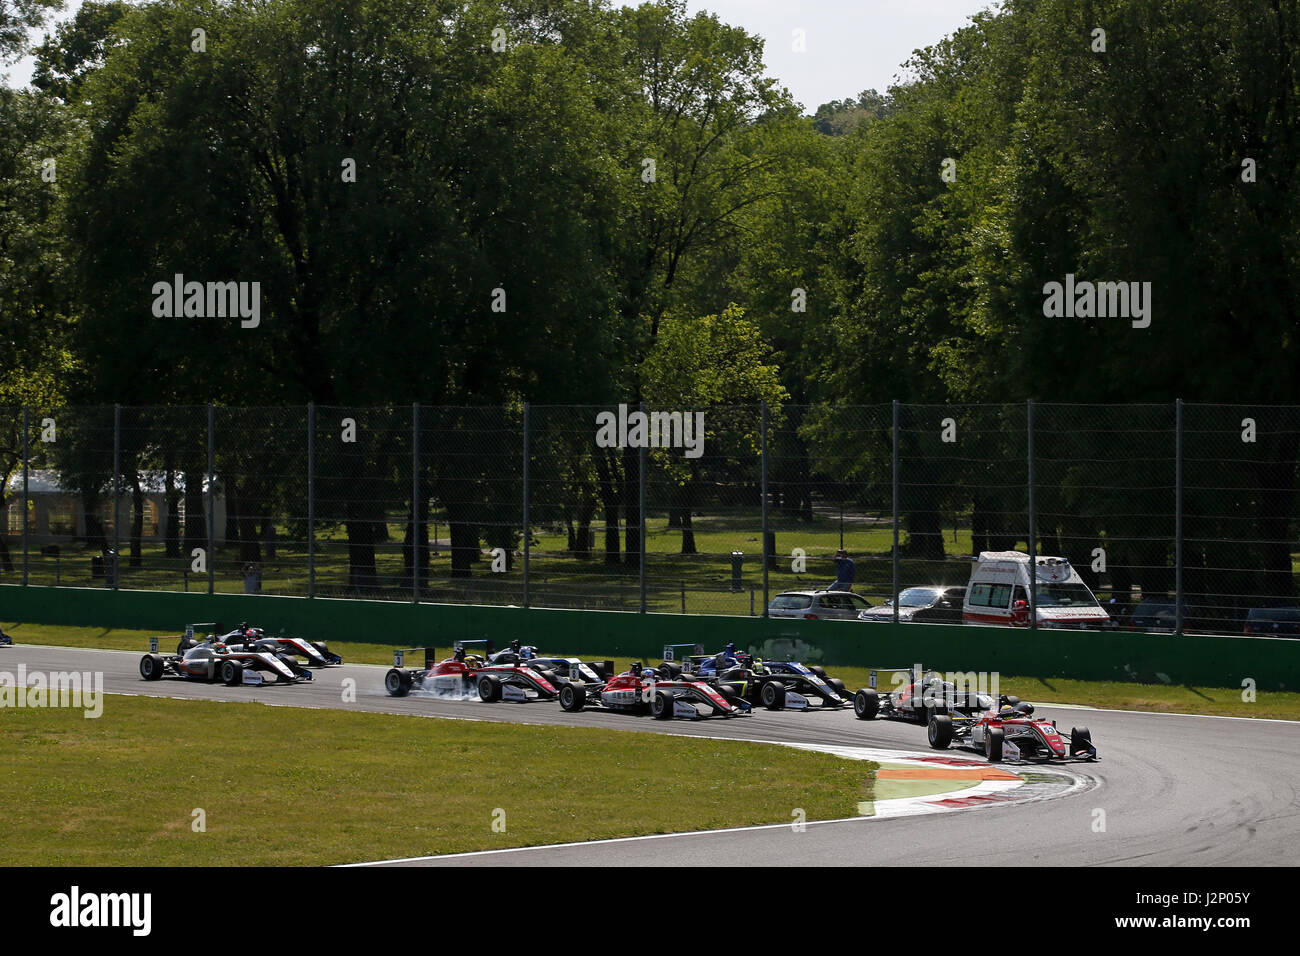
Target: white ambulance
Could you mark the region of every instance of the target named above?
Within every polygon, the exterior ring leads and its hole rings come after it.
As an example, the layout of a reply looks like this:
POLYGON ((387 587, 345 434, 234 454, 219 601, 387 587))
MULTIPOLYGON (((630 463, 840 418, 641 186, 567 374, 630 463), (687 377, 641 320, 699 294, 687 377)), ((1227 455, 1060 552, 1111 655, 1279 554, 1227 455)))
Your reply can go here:
MULTIPOLYGON (((963 606, 963 623, 1028 626, 1029 617, 1030 558, 1026 553, 1015 551, 981 552, 974 563, 963 606)), ((1066 558, 1039 556, 1035 558, 1037 626, 1044 628, 1066 628, 1099 629, 1110 625, 1110 617, 1066 558)))

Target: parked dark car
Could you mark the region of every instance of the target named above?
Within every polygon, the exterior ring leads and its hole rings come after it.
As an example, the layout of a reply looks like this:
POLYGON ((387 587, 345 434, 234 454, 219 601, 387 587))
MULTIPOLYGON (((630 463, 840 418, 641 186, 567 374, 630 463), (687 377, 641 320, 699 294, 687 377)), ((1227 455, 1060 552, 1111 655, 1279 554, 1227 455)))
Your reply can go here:
MULTIPOLYGON (((961 586, 923 586, 904 589, 899 596, 899 622, 962 624, 962 614, 966 588, 961 586)), ((893 622, 893 608, 891 600, 879 606, 862 611, 857 618, 862 621, 893 622)))
MULTIPOLYGON (((1125 626, 1128 630, 1161 633, 1174 633, 1176 626, 1176 606, 1175 599, 1171 597, 1152 597, 1141 600, 1128 615, 1125 626)), ((1189 604, 1183 602, 1183 616, 1184 630, 1190 626, 1192 613, 1189 604)))
POLYGON ((1300 637, 1300 607, 1270 607, 1266 608, 1252 608, 1248 612, 1244 628, 1244 635, 1294 637, 1300 637))

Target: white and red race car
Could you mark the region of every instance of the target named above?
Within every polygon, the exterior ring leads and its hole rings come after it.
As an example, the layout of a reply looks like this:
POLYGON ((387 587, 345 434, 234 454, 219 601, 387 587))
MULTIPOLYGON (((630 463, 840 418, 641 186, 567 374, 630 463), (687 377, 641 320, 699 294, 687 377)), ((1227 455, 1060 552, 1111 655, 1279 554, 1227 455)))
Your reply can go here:
POLYGON ((988 705, 987 709, 971 713, 955 712, 944 714, 931 714, 927 726, 928 742, 933 749, 946 749, 954 743, 958 746, 983 752, 990 762, 1019 762, 1023 760, 1098 760, 1097 750, 1086 727, 1072 727, 1068 736, 1060 732, 1055 721, 1034 717, 1034 705, 1003 695, 996 709, 990 697, 980 702, 988 705))
POLYGON ((589 706, 631 713, 650 713, 654 718, 666 720, 676 718, 696 719, 706 716, 737 716, 751 714, 752 706, 740 697, 726 696, 709 683, 691 679, 687 676, 668 676, 653 668, 644 668, 635 663, 630 670, 610 680, 595 684, 581 680, 570 680, 559 687, 560 708, 569 712, 578 712, 589 706))
POLYGON ((402 697, 412 693, 464 700, 476 699, 489 703, 502 701, 525 702, 555 699, 558 695, 555 674, 545 668, 529 666, 528 662, 508 653, 493 655, 489 641, 468 640, 455 643, 452 657, 438 661, 436 647, 404 649, 395 653, 394 667, 385 674, 385 688, 391 696, 402 697), (417 668, 404 667, 405 655, 423 652, 425 666, 417 668), (486 658, 469 652, 468 645, 484 644, 486 658))

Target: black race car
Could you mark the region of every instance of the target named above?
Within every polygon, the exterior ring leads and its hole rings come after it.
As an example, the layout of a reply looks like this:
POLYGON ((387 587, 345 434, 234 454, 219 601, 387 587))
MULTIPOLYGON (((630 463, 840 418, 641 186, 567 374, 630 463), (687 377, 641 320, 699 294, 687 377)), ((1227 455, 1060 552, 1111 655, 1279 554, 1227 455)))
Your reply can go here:
MULTIPOLYGON (((860 689, 852 697, 855 714, 859 719, 869 720, 878 717, 909 720, 927 725, 935 714, 969 715, 981 712, 993 704, 988 697, 944 680, 940 674, 922 669, 909 675, 912 679, 897 690, 881 696, 875 688, 860 689)), ((1009 697, 1011 704, 1019 703, 1019 698, 1009 697)), ((878 672, 872 670, 871 675, 873 684, 878 672)))
POLYGON ((691 655, 680 665, 667 659, 661 667, 670 675, 684 675, 708 683, 729 699, 742 699, 753 705, 761 705, 772 710, 818 707, 842 707, 850 704, 852 699, 843 682, 828 676, 823 668, 792 661, 766 661, 743 652, 733 653, 723 652, 717 655, 691 655))

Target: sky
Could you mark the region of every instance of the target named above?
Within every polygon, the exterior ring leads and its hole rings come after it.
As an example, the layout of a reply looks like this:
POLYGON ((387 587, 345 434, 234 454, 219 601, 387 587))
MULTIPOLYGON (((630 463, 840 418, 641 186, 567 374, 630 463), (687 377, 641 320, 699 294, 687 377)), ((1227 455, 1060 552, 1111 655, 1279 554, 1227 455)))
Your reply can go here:
MULTIPOLYGON (((855 97, 861 91, 874 88, 884 93, 914 49, 932 44, 965 24, 970 16, 992 5, 995 0, 688 0, 691 11, 704 10, 765 39, 765 60, 769 74, 781 81, 809 113, 827 101, 855 97), (795 30, 803 31, 804 51, 795 51, 795 30)), ((7 83, 18 87, 29 82, 32 65, 28 59, 10 68, 7 83)), ((69 0, 64 16, 71 16, 81 0, 69 0)))

